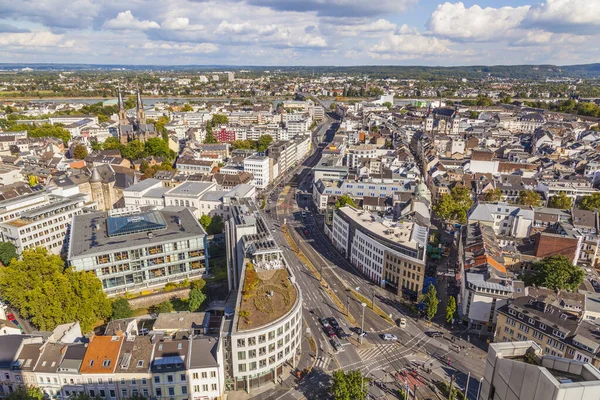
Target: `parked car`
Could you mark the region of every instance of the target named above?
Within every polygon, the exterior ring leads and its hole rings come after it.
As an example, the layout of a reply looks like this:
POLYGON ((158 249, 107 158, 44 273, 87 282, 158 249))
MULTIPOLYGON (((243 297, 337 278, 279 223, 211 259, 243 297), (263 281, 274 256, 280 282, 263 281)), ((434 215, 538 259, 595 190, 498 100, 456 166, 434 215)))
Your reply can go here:
POLYGON ((338 329, 339 327, 339 325, 337 321, 334 317, 330 317, 328 320, 329 324, 335 329, 338 329))
POLYGON ((336 333, 335 335, 334 329, 329 325, 327 325, 323 327, 328 336, 331 338, 335 337, 336 333))
POLYGON ((329 326, 329 322, 328 319, 323 317, 324 318, 319 318, 319 322, 321 323, 323 327, 328 326, 329 326))
POLYGON ((366 336, 366 332, 364 331, 359 327, 356 327, 351 329, 353 331, 360 337, 366 336))
POLYGON ((404 328, 406 327, 407 323, 405 318, 400 318, 399 323, 399 327, 404 328))
POLYGON ((397 336, 396 336, 392 334, 387 333, 382 335, 383 340, 390 341, 397 341, 397 336))
POLYGON ((440 337, 444 336, 443 335, 443 333, 438 331, 429 331, 425 333, 433 338, 440 337))
POLYGON ((8 315, 7 313, 7 317, 9 321, 15 321, 16 319, 13 313, 9 313, 8 315))

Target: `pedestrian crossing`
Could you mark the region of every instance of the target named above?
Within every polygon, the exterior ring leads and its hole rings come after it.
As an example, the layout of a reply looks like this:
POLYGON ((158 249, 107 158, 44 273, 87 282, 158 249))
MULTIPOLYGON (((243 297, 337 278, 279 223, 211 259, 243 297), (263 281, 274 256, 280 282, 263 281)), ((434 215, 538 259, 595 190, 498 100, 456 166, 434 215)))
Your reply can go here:
POLYGON ((367 348, 360 348, 356 350, 359 356, 360 360, 364 361, 372 359, 381 356, 388 355, 390 351, 392 351, 398 347, 395 343, 387 343, 385 344, 381 344, 375 347, 367 348))
POLYGON ((314 368, 319 369, 325 371, 327 371, 329 366, 330 361, 331 361, 330 357, 326 356, 322 357, 319 357, 319 358, 315 364, 314 368))

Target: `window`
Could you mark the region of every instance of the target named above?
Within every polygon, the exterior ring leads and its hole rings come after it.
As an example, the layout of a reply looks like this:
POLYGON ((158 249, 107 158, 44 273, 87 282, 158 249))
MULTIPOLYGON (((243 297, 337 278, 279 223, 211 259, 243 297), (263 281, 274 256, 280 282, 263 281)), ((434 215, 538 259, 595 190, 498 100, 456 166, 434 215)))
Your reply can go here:
POLYGON ((149 397, 149 393, 148 389, 144 388, 142 391, 144 397, 147 398, 149 397))
POLYGON ((238 339, 237 342, 237 347, 245 347, 245 339, 238 339))
POLYGON ((185 382, 186 380, 186 375, 184 374, 180 374, 180 380, 181 382, 185 382))
POLYGON ((169 397, 170 396, 174 396, 175 394, 175 388, 173 387, 169 387, 167 388, 168 392, 169 397))
POLYGON ((91 390, 90 389, 89 394, 91 398, 95 397, 95 392, 94 390, 91 390))
POLYGON ((154 383, 158 383, 156 384, 160 383, 160 376, 155 376, 154 379, 154 383))
POLYGON ((144 361, 142 360, 138 360, 137 364, 137 368, 142 368, 144 363, 144 361))
POLYGON ((249 350, 248 355, 249 358, 251 359, 256 357, 256 350, 249 350))
POLYGON ((545 325, 540 323, 539 327, 541 330, 545 330, 546 328, 546 326, 545 325))
POLYGON ((201 375, 202 379, 206 379, 207 378, 207 374, 206 372, 202 372, 201 375))
MULTIPOLYGON (((199 374, 197 373, 193 373, 192 376, 194 380, 199 379, 199 374)), ((239 354, 238 352, 238 356, 239 358, 239 354)))
POLYGON ((216 372, 215 371, 211 371, 210 373, 210 377, 213 378, 217 377, 216 376, 216 372))
POLYGON ((183 385, 182 387, 181 385, 181 394, 185 395, 186 393, 187 395, 187 386, 183 385))
POLYGON ((122 394, 122 397, 123 399, 127 397, 128 393, 127 389, 123 389, 121 390, 122 394))
POLYGON ((110 398, 115 398, 116 396, 115 390, 114 389, 110 389, 109 392, 110 398))
POLYGON ((101 389, 100 388, 99 393, 100 397, 105 398, 106 396, 105 390, 101 389))
POLYGON ((248 345, 250 346, 252 346, 256 345, 256 339, 255 337, 252 337, 248 338, 248 345))
POLYGON ((167 381, 168 383, 172 383, 174 380, 172 375, 167 375, 167 381))
POLYGON ((217 389, 217 384, 211 384, 211 389, 212 391, 216 391, 217 389))
POLYGON ((147 379, 146 378, 142 378, 142 382, 141 380, 142 385, 146 385, 147 383, 147 379))
POLYGON ((102 367, 109 367, 111 363, 111 360, 104 360, 102 365, 104 366, 102 367))
POLYGON ((136 385, 136 380, 137 379, 133 378, 131 380, 131 385, 136 385))
POLYGON ((162 389, 160 388, 156 388, 155 391, 156 396, 158 397, 162 397, 162 389))
POLYGON ((238 367, 238 371, 241 372, 246 372, 246 364, 239 364, 238 367))
POLYGON ((204 384, 203 386, 202 384, 202 390, 205 392, 209 391, 208 390, 208 384, 204 384))

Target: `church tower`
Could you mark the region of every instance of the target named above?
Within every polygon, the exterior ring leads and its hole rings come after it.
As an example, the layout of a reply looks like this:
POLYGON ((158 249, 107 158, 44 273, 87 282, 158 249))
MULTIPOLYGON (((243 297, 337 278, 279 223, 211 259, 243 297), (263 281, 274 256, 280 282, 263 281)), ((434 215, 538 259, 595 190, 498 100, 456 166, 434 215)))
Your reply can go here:
POLYGON ((118 93, 118 113, 119 123, 122 124, 127 124, 129 123, 127 119, 126 110, 124 106, 121 91, 119 86, 118 93))
POLYGON ((137 95, 137 101, 136 110, 137 120, 138 124, 146 124, 145 111, 144 113, 143 103, 141 97, 141 92, 138 88, 137 95))

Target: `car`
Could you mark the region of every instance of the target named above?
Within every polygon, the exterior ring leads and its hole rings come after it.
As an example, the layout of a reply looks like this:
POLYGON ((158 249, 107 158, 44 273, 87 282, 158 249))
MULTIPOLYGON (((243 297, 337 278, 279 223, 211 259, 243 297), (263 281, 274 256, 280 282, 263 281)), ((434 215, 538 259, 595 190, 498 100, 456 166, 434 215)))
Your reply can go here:
POLYGON ((366 332, 364 331, 359 327, 355 327, 350 329, 357 334, 357 335, 361 337, 366 336, 366 332))
POLYGON ((337 336, 340 338, 344 338, 348 336, 350 336, 342 329, 344 328, 339 327, 336 331, 337 336))
POLYGON ((326 327, 324 326, 329 326, 329 323, 328 319, 323 317, 324 318, 320 318, 319 321, 322 325, 322 326, 326 327))
POLYGON ((429 331, 425 333, 433 338, 440 337, 444 336, 443 335, 443 333, 438 331, 429 331))
POLYGON ((400 318, 399 323, 399 327, 404 328, 406 327, 407 323, 405 318, 400 318))
POLYGON ((591 284, 596 287, 597 285, 598 287, 598 282, 595 280, 591 280, 591 284))
POLYGON ((332 338, 336 336, 334 329, 329 325, 325 325, 327 326, 324 326, 324 330, 330 338, 332 338))
POLYGON ((7 313, 7 317, 9 321, 13 321, 16 320, 16 319, 13 313, 9 313, 8 315, 7 313))
POLYGON ((397 341, 397 336, 396 336, 392 334, 387 333, 382 335, 382 339, 388 341, 397 341))
POLYGON ((306 213, 304 212, 302 212, 301 215, 302 218, 305 218, 306 217, 306 213))
POLYGON ((334 317, 330 317, 328 320, 329 324, 336 330, 340 328, 340 327, 337 321, 334 317))

